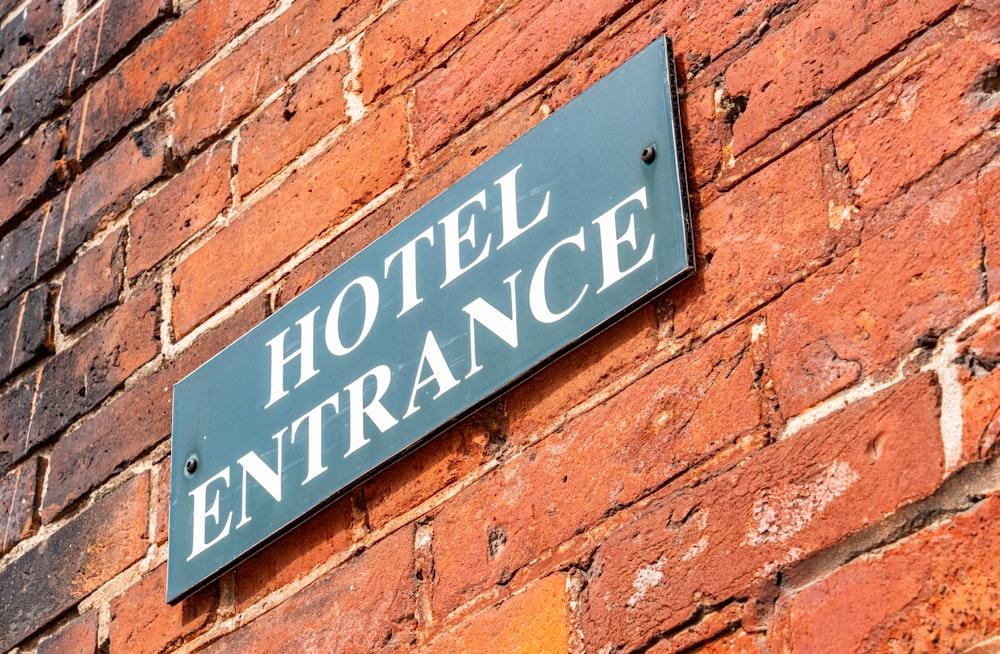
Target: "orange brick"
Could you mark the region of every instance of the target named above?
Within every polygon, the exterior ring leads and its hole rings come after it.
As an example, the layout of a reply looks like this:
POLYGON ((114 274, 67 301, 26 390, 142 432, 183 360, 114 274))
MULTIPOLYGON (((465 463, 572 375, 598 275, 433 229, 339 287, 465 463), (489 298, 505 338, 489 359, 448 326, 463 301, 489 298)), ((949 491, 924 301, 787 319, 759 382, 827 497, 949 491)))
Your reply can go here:
POLYGON ((156 194, 136 209, 130 219, 130 244, 128 258, 128 276, 134 279, 154 266, 217 217, 231 202, 230 176, 231 160, 231 143, 225 142, 206 154, 190 162, 185 169, 156 194))
POLYGON ((177 266, 173 279, 174 288, 173 319, 175 333, 180 337, 261 278, 311 240, 339 222, 395 183, 405 171, 407 151, 407 131, 404 102, 396 102, 378 113, 372 114, 342 134, 332 148, 286 180, 281 187, 254 205, 206 244, 177 266))
POLYGON ((75 619, 63 627, 56 633, 40 642, 38 649, 38 654, 96 654, 97 650, 98 626, 98 611, 92 611, 75 619))
POLYGON ((347 55, 334 55, 323 61, 253 119, 240 128, 240 144, 238 152, 239 184, 241 194, 246 195, 273 174, 338 126, 345 122, 344 78, 348 71, 347 55))
POLYGON ((565 575, 553 574, 531 584, 522 592, 512 596, 500 604, 468 618, 463 624, 431 642, 428 646, 418 651, 426 654, 476 651, 485 654, 523 653, 528 654, 562 654, 568 651, 570 629, 569 610, 565 575))
POLYGON ((63 330, 68 332, 99 311, 117 302, 121 289, 124 264, 124 229, 119 229, 106 237, 101 243, 84 253, 69 268, 64 278, 62 290, 60 294, 60 325, 63 330))
POLYGON ((61 124, 51 123, 32 134, 0 167, 0 179, 6 180, 0 187, 0 230, 8 223, 33 200, 39 196, 55 177, 57 160, 60 156, 62 144, 61 124))

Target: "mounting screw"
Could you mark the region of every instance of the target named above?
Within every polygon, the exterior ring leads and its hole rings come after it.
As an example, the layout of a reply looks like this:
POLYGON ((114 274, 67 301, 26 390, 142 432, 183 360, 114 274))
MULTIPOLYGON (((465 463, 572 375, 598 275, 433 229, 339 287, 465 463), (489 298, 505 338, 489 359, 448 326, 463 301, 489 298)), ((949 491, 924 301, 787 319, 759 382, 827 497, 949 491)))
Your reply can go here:
POLYGON ((190 475, 194 473, 197 469, 198 465, 198 461, 197 457, 192 455, 185 463, 185 469, 186 473, 190 475))
POLYGON ((650 145, 643 149, 641 156, 643 163, 647 164, 651 164, 654 160, 656 156, 656 151, 654 146, 650 145))

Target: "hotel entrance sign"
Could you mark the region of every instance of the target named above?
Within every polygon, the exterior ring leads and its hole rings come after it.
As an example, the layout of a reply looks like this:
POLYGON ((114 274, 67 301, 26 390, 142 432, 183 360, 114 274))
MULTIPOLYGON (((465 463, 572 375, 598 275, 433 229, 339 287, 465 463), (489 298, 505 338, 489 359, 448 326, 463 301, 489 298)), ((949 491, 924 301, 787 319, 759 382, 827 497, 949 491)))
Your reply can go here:
POLYGON ((174 602, 276 537, 332 499, 506 389, 537 368, 693 271, 691 235, 670 43, 661 37, 178 383, 174 388, 167 600, 174 602))

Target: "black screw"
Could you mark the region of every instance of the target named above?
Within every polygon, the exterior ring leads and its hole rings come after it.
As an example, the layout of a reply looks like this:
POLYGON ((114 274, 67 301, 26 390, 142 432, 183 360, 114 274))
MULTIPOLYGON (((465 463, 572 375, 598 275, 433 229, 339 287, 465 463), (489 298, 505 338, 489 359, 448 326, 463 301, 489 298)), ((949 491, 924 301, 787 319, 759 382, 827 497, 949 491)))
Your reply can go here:
POLYGON ((654 161, 656 154, 655 146, 651 145, 643 149, 641 156, 642 161, 646 164, 650 164, 654 161))
POLYGON ((192 456, 185 462, 185 469, 188 474, 193 474, 197 470, 198 464, 198 460, 196 456, 192 456))

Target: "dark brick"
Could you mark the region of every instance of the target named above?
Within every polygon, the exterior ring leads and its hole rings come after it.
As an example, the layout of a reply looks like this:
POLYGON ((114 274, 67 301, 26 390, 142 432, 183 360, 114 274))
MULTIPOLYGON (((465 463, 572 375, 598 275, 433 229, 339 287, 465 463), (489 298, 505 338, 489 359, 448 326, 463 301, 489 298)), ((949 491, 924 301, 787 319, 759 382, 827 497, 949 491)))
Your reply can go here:
POLYGON ((0 544, 0 556, 9 551, 19 542, 33 534, 36 525, 35 516, 36 494, 41 479, 42 467, 40 458, 34 457, 19 466, 0 479, 0 524, 4 525, 3 534, 0 544))
POLYGON ((47 490, 41 509, 42 522, 48 523, 74 502, 169 435, 171 426, 172 388, 175 383, 234 341, 265 317, 266 305, 261 301, 249 305, 225 323, 204 335, 197 344, 123 392, 100 410, 82 420, 78 428, 59 439, 50 456, 47 490))
POLYGON ((50 123, 30 136, 0 167, 0 177, 4 182, 0 187, 0 230, 22 211, 29 203, 40 195, 43 191, 57 176, 57 161, 61 156, 64 135, 62 125, 58 123, 50 123))
POLYGON ((124 239, 125 231, 123 227, 108 235, 101 243, 82 254, 68 269, 64 278, 62 291, 60 297, 60 326, 65 331, 72 330, 85 320, 101 310, 116 303, 121 290, 124 264, 124 239))
POLYGON ((98 624, 98 611, 92 611, 75 619, 41 642, 38 648, 38 654, 96 654, 97 650, 98 624))
POLYGON ((190 73, 209 59, 267 9, 274 0, 201 0, 153 39, 147 40, 114 69, 95 82, 80 101, 74 103, 69 123, 70 151, 76 159, 83 160, 97 147, 126 128, 180 84, 190 73))
POLYGON ((45 285, 27 291, 0 310, 0 379, 4 379, 24 365, 31 362, 37 357, 54 351, 51 307, 52 287, 45 285))
POLYGON ((79 176, 71 187, 42 207, 0 241, 0 304, 4 303, 72 255, 75 249, 89 239, 105 214, 121 210, 131 202, 135 194, 164 172, 165 158, 162 123, 155 123, 140 131, 134 132, 79 176))
POLYGON ((58 31, 62 16, 62 0, 34 0, 0 29, 0 82, 10 73, 10 71, 23 63, 33 54, 41 50, 49 39, 58 31))
POLYGON ((78 515, 9 565, 0 576, 0 650, 8 650, 141 558, 147 550, 148 506, 148 474, 143 474, 127 482, 78 515))
POLYGON ((30 427, 33 402, 38 381, 42 371, 40 370, 23 378, 10 386, 0 394, 0 451, 0 473, 6 472, 28 451, 26 436, 30 427))

